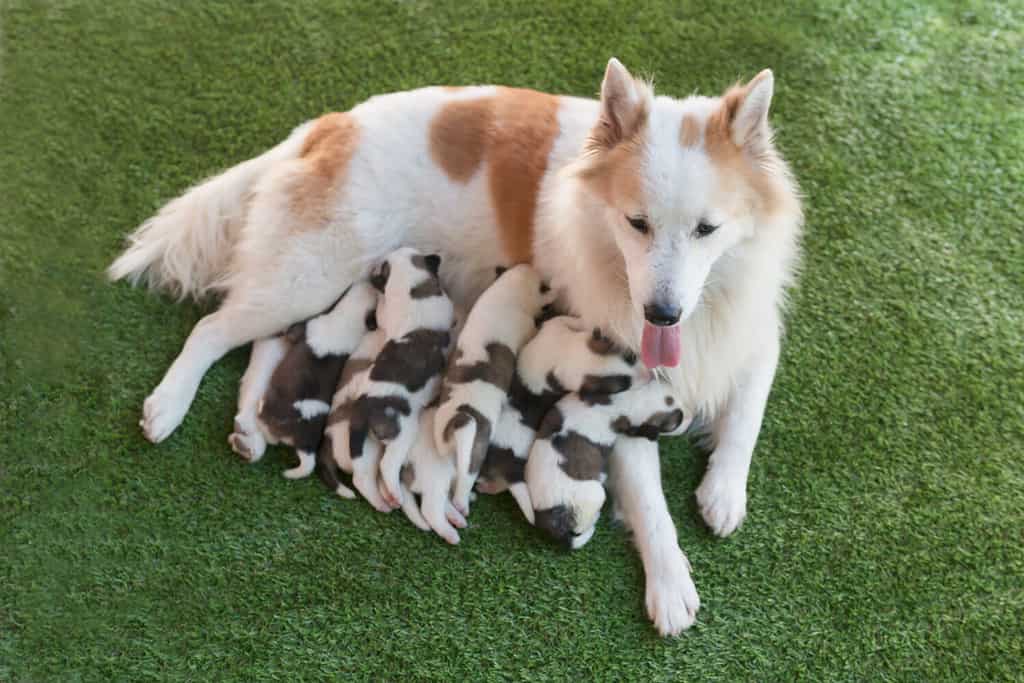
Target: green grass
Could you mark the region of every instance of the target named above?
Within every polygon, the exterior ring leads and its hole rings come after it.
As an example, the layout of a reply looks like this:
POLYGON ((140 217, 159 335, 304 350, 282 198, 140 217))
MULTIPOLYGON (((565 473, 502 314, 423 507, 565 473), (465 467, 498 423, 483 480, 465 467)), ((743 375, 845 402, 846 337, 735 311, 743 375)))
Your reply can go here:
POLYGON ((418 679, 909 680, 1019 679, 1024 653, 1024 221, 1023 3, 798 3, 769 11, 737 3, 552 3, 542 8, 499 2, 290 3, 7 2, 0 4, 0 661, 2 681, 418 679), (271 146, 300 121, 323 111, 346 108, 374 93, 433 83, 499 82, 583 95, 595 93, 606 59, 614 54, 670 94, 711 93, 768 65, 776 69, 778 137, 808 196, 805 272, 794 300, 782 362, 751 473, 749 518, 737 536, 718 541, 701 526, 692 495, 705 463, 681 440, 664 447, 664 485, 704 603, 697 626, 677 641, 658 639, 644 617, 642 567, 622 531, 605 523, 584 551, 563 555, 521 522, 509 497, 479 503, 461 547, 448 547, 397 518, 329 498, 315 481, 285 483, 280 450, 253 468, 236 461, 225 444, 246 352, 235 352, 210 372, 182 429, 158 448, 143 442, 136 424, 139 408, 202 311, 102 280, 124 234, 193 181, 271 146))

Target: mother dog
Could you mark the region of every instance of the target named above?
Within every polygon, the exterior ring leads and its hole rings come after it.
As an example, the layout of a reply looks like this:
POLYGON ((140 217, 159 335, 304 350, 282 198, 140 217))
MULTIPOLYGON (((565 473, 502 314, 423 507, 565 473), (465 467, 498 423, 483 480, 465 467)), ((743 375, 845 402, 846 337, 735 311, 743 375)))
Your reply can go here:
MULTIPOLYGON (((329 114, 299 127, 280 145, 195 187, 168 204, 133 234, 129 248, 109 268, 111 278, 143 279, 182 297, 222 293, 221 308, 198 322, 177 359, 144 404, 141 426, 150 441, 161 442, 181 423, 208 368, 227 351, 323 311, 379 258, 402 245, 443 254, 445 285, 464 310, 492 280, 495 266, 531 261, 553 285, 568 308, 632 349, 669 381, 686 416, 697 415, 715 448, 697 495, 702 516, 717 535, 731 534, 745 517, 747 473, 779 355, 782 303, 798 257, 802 213, 795 183, 773 144, 768 114, 773 92, 773 74, 767 70, 718 97, 659 98, 614 58, 608 63, 598 101, 502 87, 433 87, 371 98, 348 112, 329 114)), ((676 634, 691 625, 700 604, 662 492, 656 447, 611 464, 611 485, 624 520, 634 532, 646 573, 647 611, 662 634, 676 634)))

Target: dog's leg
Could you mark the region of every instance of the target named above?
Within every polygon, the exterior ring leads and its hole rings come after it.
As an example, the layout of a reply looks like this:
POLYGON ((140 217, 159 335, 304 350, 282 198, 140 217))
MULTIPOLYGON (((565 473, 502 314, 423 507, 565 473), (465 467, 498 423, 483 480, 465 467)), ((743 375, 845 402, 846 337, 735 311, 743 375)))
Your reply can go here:
POLYGON ((258 461, 264 454, 267 445, 257 419, 259 402, 265 394, 274 371, 287 350, 287 344, 280 336, 256 340, 253 344, 248 366, 241 380, 237 413, 234 420, 234 431, 228 438, 231 448, 242 458, 253 463, 258 461))
POLYGON ((708 468, 696 493, 698 505, 705 522, 716 535, 727 536, 739 527, 746 515, 746 489, 751 459, 761 426, 765 408, 777 366, 779 346, 777 339, 760 354, 740 378, 721 413, 712 425, 713 452, 709 459, 708 468))
POLYGON ((690 574, 689 562, 679 546, 673 521, 669 513, 661 485, 659 456, 657 443, 630 438, 615 445, 609 464, 610 470, 609 483, 628 528, 632 530, 643 564, 646 576, 646 605, 648 614, 661 635, 676 635, 693 624, 700 605, 699 598, 690 574))

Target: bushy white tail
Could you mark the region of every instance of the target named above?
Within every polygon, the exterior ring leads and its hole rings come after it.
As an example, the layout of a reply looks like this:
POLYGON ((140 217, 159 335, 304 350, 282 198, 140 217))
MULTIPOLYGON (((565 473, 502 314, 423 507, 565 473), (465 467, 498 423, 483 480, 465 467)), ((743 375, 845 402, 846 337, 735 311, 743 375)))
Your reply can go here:
POLYGON ((165 205, 157 214, 146 221, 129 236, 129 246, 106 271, 110 280, 129 279, 134 285, 144 281, 152 288, 165 290, 181 299, 188 297, 199 298, 217 288, 230 266, 232 251, 244 224, 247 204, 251 190, 261 175, 275 163, 298 157, 309 123, 294 130, 286 140, 262 155, 239 164, 191 188, 184 194, 165 205))

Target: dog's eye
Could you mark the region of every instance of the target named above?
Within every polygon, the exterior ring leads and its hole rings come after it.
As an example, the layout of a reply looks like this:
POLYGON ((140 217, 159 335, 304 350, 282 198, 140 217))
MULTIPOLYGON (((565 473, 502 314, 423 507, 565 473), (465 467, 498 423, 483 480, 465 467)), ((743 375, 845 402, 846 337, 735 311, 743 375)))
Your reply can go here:
POLYGON ((698 238, 707 236, 711 234, 718 229, 719 226, 710 224, 705 222, 700 222, 695 230, 695 234, 698 238))
POLYGON ((646 218, 640 217, 632 217, 626 216, 627 220, 631 226, 641 234, 647 234, 649 231, 649 226, 646 218))

